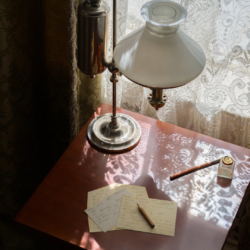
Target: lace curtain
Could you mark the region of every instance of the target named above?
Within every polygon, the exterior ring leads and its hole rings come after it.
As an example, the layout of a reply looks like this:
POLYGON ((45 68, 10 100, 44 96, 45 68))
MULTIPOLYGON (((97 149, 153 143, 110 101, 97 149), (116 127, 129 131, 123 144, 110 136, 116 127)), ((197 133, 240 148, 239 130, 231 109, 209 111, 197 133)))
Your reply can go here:
MULTIPOLYGON (((142 87, 129 81, 124 76, 120 78, 117 87, 117 106, 182 127, 226 141, 245 147, 250 147, 250 26, 250 1, 246 0, 182 0, 178 2, 187 9, 188 15, 187 19, 181 24, 181 29, 201 45, 206 54, 207 60, 205 68, 199 77, 185 86, 175 89, 164 91, 168 97, 168 100, 164 107, 157 111, 152 108, 147 101, 146 96, 151 90, 142 87)), ((118 41, 122 39, 125 35, 145 24, 145 22, 140 13, 140 8, 148 0, 118 0, 118 41)), ((109 80, 109 74, 107 73, 103 76, 102 93, 102 102, 112 103, 112 86, 109 80)), ((108 4, 112 7, 112 0, 107 0, 108 4)), ((112 46, 110 46, 110 57, 112 54, 112 46)), ((110 38, 112 34, 112 27, 110 27, 110 38)))

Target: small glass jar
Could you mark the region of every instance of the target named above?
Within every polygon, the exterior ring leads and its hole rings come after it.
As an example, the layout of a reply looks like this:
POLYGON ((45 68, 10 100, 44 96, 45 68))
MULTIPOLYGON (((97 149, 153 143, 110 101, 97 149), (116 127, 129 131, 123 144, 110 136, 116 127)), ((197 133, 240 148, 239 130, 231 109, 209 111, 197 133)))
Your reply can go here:
POLYGON ((223 157, 220 161, 218 169, 218 173, 217 176, 226 178, 231 179, 232 179, 234 170, 235 163, 232 157, 228 156, 224 156, 226 157, 223 157))

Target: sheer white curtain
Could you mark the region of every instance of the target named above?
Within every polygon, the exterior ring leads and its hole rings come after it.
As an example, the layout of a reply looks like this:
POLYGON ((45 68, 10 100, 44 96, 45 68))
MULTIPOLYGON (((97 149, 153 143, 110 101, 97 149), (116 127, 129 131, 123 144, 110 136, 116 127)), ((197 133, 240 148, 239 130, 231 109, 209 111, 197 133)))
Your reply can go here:
MULTIPOLYGON (((246 147, 250 147, 250 0, 183 0, 178 2, 187 9, 188 16, 185 22, 181 24, 181 29, 187 34, 199 43, 205 52, 207 59, 206 67, 199 77, 185 86, 176 89, 163 91, 168 95, 168 101, 164 107, 156 111, 148 104, 146 97, 150 90, 137 85, 131 82, 124 77, 121 77, 117 86, 117 102, 118 106, 145 115, 201 133, 246 147)), ((141 18, 140 9, 142 5, 149 1, 141 0, 118 0, 118 41, 127 34, 145 24, 145 20, 141 18)), ((108 74, 103 76, 102 93, 102 101, 111 104, 112 100, 112 86, 109 80, 108 74)), ((108 0, 109 5, 112 6, 112 0, 108 0)))

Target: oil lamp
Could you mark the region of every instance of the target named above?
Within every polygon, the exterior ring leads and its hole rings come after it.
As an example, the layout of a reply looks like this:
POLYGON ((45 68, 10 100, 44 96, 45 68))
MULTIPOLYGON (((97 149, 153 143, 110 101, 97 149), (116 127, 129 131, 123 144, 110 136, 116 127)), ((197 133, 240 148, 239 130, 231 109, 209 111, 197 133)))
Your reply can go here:
POLYGON ((119 153, 127 151, 133 148, 139 143, 141 136, 141 128, 138 122, 131 117, 124 114, 116 114, 116 90, 117 74, 122 74, 133 82, 140 85, 151 89, 153 91, 147 97, 150 104, 157 110, 163 106, 167 100, 167 96, 163 93, 163 89, 176 88, 184 85, 196 78, 201 73, 205 66, 206 60, 205 54, 200 46, 180 29, 180 23, 186 19, 187 13, 183 6, 175 2, 167 0, 156 0, 148 2, 141 7, 141 14, 145 21, 145 25, 125 37, 116 45, 116 0, 113 0, 113 61, 107 62, 109 7, 104 1, 98 0, 85 0, 78 6, 78 67, 83 73, 88 74, 92 78, 97 74, 102 74, 107 68, 112 74, 110 80, 113 84, 113 112, 101 115, 91 121, 87 131, 87 138, 91 145, 100 150, 111 153, 119 153))

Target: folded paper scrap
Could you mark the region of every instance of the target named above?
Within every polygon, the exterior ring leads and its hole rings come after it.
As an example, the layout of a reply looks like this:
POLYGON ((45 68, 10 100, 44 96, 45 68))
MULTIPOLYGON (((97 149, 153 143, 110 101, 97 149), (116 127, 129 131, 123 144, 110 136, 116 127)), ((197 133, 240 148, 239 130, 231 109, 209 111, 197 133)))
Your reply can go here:
MULTIPOLYGON (((107 186, 88 192, 87 208, 91 208, 93 206, 119 190, 125 187, 134 197, 139 198, 148 198, 148 195, 145 187, 137 186, 133 185, 123 184, 114 183, 107 186)), ((94 221, 89 217, 88 218, 89 228, 89 232, 91 233, 96 232, 100 232, 102 231, 94 221)), ((116 226, 111 229, 112 230, 119 230, 116 226)))
POLYGON ((90 208, 85 210, 85 211, 96 224, 104 232, 106 232, 116 226, 117 224, 120 208, 122 197, 123 195, 127 195, 132 196, 132 194, 125 188, 123 188, 109 196, 100 202, 90 208))

